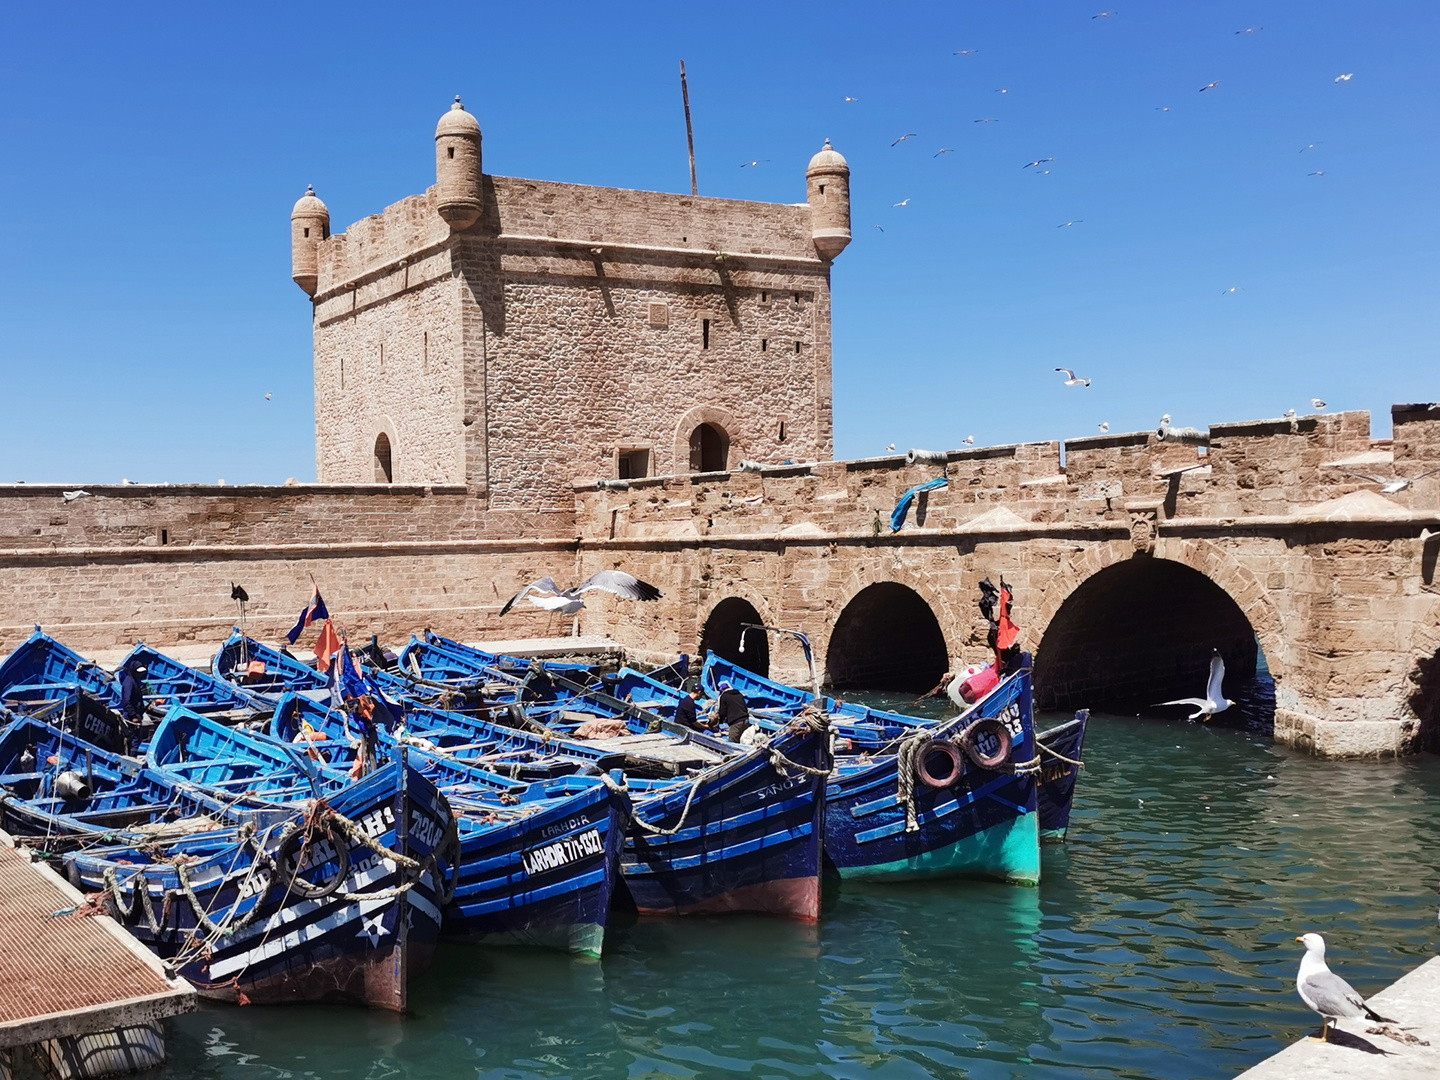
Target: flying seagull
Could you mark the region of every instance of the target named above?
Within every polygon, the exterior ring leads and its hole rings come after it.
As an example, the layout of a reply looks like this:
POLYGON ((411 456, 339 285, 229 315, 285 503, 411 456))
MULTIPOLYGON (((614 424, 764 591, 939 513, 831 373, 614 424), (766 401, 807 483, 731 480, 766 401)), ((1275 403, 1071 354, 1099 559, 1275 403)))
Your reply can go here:
POLYGON ((1321 144, 1315 143, 1311 143, 1301 148, 1300 153, 1303 153, 1310 149, 1314 149, 1321 144))
POLYGON ((1057 226, 1057 228, 1063 228, 1072 227, 1083 222, 1084 219, 1077 219, 1063 223, 1057 226))
POLYGON ((872 226, 875 229, 883 233, 885 231, 882 226, 877 224, 872 226))
POLYGON ((994 118, 981 118, 973 121, 974 123, 981 124, 989 124, 997 122, 999 121, 994 118))
POLYGON ((1169 107, 1155 107, 1155 111, 1159 111, 1167 113, 1173 110, 1169 107))
POLYGON ((1236 293, 1240 291, 1240 287, 1233 286, 1223 291, 1221 295, 1224 296, 1236 293))
POLYGON ((1099 430, 1102 434, 1107 433, 1110 429, 1110 425, 1108 421, 1102 421, 1098 426, 1099 430))
POLYGON ((1326 942, 1319 933, 1307 933, 1295 938, 1296 943, 1304 944, 1306 951, 1301 960, 1296 978, 1297 993, 1306 1006, 1323 1017, 1321 1041, 1328 1041, 1328 1035, 1334 1020, 1340 1018, 1355 1018, 1363 1016, 1369 1020, 1385 1023, 1396 1023, 1376 1013, 1359 993, 1344 980, 1330 971, 1325 961, 1326 942))
POLYGON ((1092 15, 1092 20, 1097 19, 1107 19, 1116 15, 1116 11, 1111 10, 1109 11, 1105 11, 1092 15))
POLYGON ((906 198, 906 199, 893 205, 893 207, 899 208, 903 208, 907 206, 911 198, 906 198))
POLYGON ((1338 76, 1333 80, 1335 83, 1348 82, 1352 80, 1354 76, 1354 73, 1346 73, 1338 76))
POLYGON ((896 444, 892 443, 885 448, 887 452, 894 452, 896 448, 896 444))
POLYGON ((1031 162, 1025 164, 1022 168, 1028 168, 1055 161, 1054 157, 1048 157, 1043 159, 1037 159, 1031 162))
POLYGON ((1007 94, 1011 91, 1007 88, 1002 89, 997 89, 993 92, 995 92, 1003 94, 1007 94))
POLYGON ((978 50, 972 49, 968 49, 955 52, 954 55, 969 56, 976 54, 978 50))
POLYGON ((1063 374, 1067 377, 1063 385, 1070 386, 1082 386, 1086 387, 1090 386, 1092 380, 1089 378, 1080 378, 1076 376, 1073 370, 1056 367, 1055 371, 1063 374))
POLYGON ((92 494, 87 491, 78 489, 71 491, 62 491, 62 498, 64 503, 68 504, 82 498, 88 497, 92 494))
POLYGON ((1246 35, 1255 33, 1263 30, 1263 27, 1255 26, 1233 32, 1237 35, 1246 35))
POLYGON ((1218 80, 1201 87, 1199 92, 1204 92, 1210 89, 1218 87, 1219 82, 1218 80))
POLYGON ((1325 174, 1324 170, 1319 170, 1308 173, 1309 176, 1323 177, 1325 174))
POLYGON ((268 401, 272 399, 272 393, 266 393, 263 398, 268 401))
POLYGON ((847 96, 843 99, 847 103, 853 103, 858 101, 858 98, 847 96))
POLYGON ((935 154, 932 156, 937 158, 942 155, 954 152, 953 148, 942 148, 935 154))
POLYGON ((757 166, 763 162, 767 162, 771 159, 760 159, 742 163, 740 167, 753 167, 757 166))
POLYGON ((1419 481, 1440 473, 1440 468, 1432 469, 1409 478, 1404 478, 1388 481, 1365 474, 1342 470, 1347 475, 1381 485, 1380 490, 1383 494, 1395 494, 1406 490, 1419 481))
POLYGON ((1235 703, 1223 697, 1222 686, 1225 670, 1223 660, 1217 650, 1213 653, 1210 663, 1209 676, 1205 698, 1185 698, 1159 703, 1159 706, 1182 705, 1195 707, 1198 711, 1189 716, 1188 720, 1202 719, 1206 721, 1212 716, 1224 711, 1235 703))
POLYGON ((626 599, 653 601, 664 595, 659 589, 622 571, 604 569, 572 589, 563 590, 548 576, 526 585, 503 606, 499 614, 503 616, 521 599, 528 599, 533 605, 554 613, 574 615, 586 605, 582 597, 585 593, 598 590, 608 592, 626 599))
POLYGON ((891 145, 892 148, 909 139, 909 138, 916 137, 916 133, 907 133, 896 139, 891 145))

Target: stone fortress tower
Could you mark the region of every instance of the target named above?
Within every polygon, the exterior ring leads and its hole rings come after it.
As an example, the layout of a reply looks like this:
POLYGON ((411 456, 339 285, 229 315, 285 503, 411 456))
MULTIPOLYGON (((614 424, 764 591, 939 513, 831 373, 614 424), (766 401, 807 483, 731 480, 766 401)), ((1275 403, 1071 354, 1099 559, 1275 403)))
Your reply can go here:
POLYGON ((832 459, 830 264, 850 240, 849 166, 828 142, 808 166, 806 203, 778 205, 515 179, 483 173, 480 124, 458 99, 435 128, 436 185, 332 236, 325 205, 309 190, 292 212, 293 278, 314 304, 317 465, 319 482, 464 485, 494 508, 557 510, 572 507, 575 478, 625 478, 734 469, 743 458, 774 464, 832 459))

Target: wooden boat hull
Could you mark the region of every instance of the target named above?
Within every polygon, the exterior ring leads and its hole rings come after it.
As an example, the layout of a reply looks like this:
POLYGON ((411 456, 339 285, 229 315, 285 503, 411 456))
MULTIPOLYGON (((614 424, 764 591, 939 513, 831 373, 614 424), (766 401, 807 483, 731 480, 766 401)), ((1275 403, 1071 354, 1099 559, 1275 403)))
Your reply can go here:
MULTIPOLYGON (((385 848, 422 861, 440 846, 441 857, 415 873, 374 852, 367 844, 347 840, 350 867, 335 894, 317 899, 301 898, 263 858, 243 839, 200 850, 194 843, 173 845, 166 854, 195 853, 189 868, 191 900, 177 872, 167 861, 143 865, 141 853, 130 848, 123 863, 101 852, 73 856, 66 868, 86 891, 102 892, 128 929, 210 999, 245 1003, 354 1002, 400 1011, 406 1009, 408 980, 422 970, 432 957, 441 922, 439 890, 453 872, 443 855, 444 839, 453 824, 448 806, 433 785, 412 768, 385 766, 328 803, 385 848), (259 903, 259 916, 231 934, 218 934, 201 923, 199 911, 218 922, 233 909, 241 916, 259 903), (143 890, 137 879, 141 870, 151 879, 143 890)), ((339 871, 334 847, 321 840, 304 866, 318 882, 339 871)))
POLYGON ((1089 710, 1080 710, 1072 720, 1037 735, 1037 743, 1054 753, 1041 752, 1042 764, 1038 792, 1039 831, 1041 843, 1058 843, 1065 841, 1074 794, 1081 767, 1073 763, 1081 760, 1085 735, 1088 726, 1089 710))
POLYGON ((445 929, 488 944, 527 945, 551 948, 590 958, 600 957, 606 922, 617 879, 629 808, 624 797, 597 783, 585 790, 505 827, 470 830, 462 819, 459 881, 453 902, 445 908, 445 929))
POLYGON ((966 760, 961 775, 949 787, 932 788, 916 780, 913 790, 917 828, 907 829, 907 811, 899 796, 899 756, 849 760, 830 781, 826 794, 825 842, 827 854, 843 878, 859 880, 899 880, 947 876, 975 876, 1024 885, 1038 885, 1040 870, 1036 772, 1031 685, 1028 657, 1024 669, 1001 685, 966 722, 985 716, 1002 719, 1014 740, 1007 771, 985 770, 966 760))
MULTIPOLYGON (((786 916, 809 922, 818 920, 825 777, 774 762, 768 753, 761 751, 705 771, 691 784, 674 785, 662 796, 647 800, 637 796, 635 816, 654 828, 679 831, 663 836, 632 824, 622 863, 623 878, 636 907, 642 914, 673 915, 754 912, 786 916)), ((773 740, 772 747, 794 764, 829 772, 828 733, 796 723, 773 740)))

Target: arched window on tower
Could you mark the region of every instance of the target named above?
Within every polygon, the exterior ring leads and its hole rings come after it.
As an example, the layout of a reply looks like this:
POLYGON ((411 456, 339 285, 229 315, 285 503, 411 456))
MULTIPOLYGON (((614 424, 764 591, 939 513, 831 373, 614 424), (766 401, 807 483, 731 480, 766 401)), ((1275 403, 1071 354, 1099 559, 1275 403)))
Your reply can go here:
POLYGON ((392 452, 391 445, 388 435, 382 432, 376 438, 374 449, 375 483, 393 483, 392 452))
POLYGON ((701 423, 692 432, 690 438, 690 468, 692 472, 718 472, 727 470, 730 441, 728 434, 717 425, 709 423, 701 423))

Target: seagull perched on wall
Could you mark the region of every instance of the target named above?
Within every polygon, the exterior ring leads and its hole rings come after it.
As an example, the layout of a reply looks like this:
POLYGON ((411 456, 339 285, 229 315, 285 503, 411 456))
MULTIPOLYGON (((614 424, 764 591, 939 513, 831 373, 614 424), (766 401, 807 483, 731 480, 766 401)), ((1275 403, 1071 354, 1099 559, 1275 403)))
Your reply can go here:
POLYGON ((975 441, 973 434, 967 436, 963 441, 962 439, 962 444, 966 446, 973 446, 975 441))
POLYGON ((1088 378, 1078 378, 1073 370, 1057 367, 1054 371, 1064 374, 1066 378, 1063 385, 1070 386, 1082 386, 1086 387, 1090 386, 1092 380, 1088 378))
POLYGON ((503 616, 521 599, 528 599, 533 605, 554 613, 574 615, 585 606, 583 594, 593 591, 604 591, 623 598, 644 601, 652 601, 664 596, 659 589, 620 570, 602 570, 576 587, 563 590, 548 576, 526 585, 503 606, 499 614, 503 616))
POLYGON ((1323 410, 1327 407, 1327 403, 1323 400, 1319 398, 1312 398, 1311 401, 1312 408, 1319 410, 1323 410))
POLYGON ((1328 1035, 1334 1020, 1341 1018, 1364 1018, 1383 1023, 1397 1022, 1377 1014, 1356 990, 1329 969, 1325 961, 1326 942, 1319 933, 1307 933, 1295 938, 1296 942, 1305 945, 1306 952, 1300 963, 1296 978, 1296 990, 1305 1005, 1323 1017, 1321 1041, 1328 1041, 1328 1035))
POLYGON ((1226 710, 1236 703, 1223 696, 1222 687, 1225 669, 1223 660, 1216 649, 1212 655, 1205 698, 1185 698, 1159 703, 1158 706, 1182 705, 1195 707, 1197 711, 1189 716, 1189 720, 1201 719, 1208 722, 1210 717, 1226 710))
POLYGON ((1103 421, 1098 424, 1099 431, 1103 434, 1107 433, 1110 429, 1110 425, 1108 421, 1103 421))

